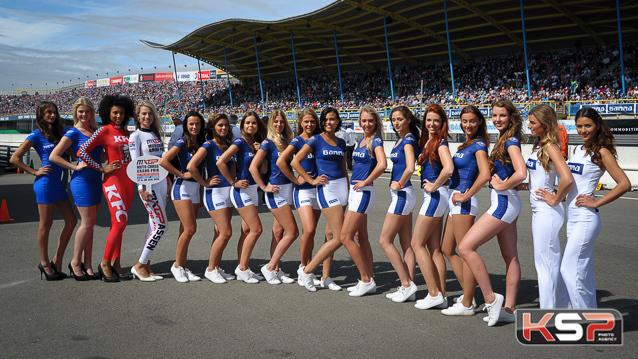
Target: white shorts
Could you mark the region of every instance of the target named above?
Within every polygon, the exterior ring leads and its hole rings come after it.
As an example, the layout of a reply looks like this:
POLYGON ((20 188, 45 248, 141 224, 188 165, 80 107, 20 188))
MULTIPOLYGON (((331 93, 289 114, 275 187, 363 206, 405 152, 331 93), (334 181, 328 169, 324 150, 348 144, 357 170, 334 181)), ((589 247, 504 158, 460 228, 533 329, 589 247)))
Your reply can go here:
POLYGON ((194 204, 200 203, 200 184, 197 182, 184 180, 180 178, 177 178, 172 188, 171 193, 171 200, 190 200, 194 204))
POLYGON ((424 201, 419 213, 421 215, 429 217, 442 217, 445 213, 448 208, 448 190, 446 186, 440 186, 437 191, 430 193, 423 190, 424 201))
POLYGON ((316 188, 310 188, 308 189, 295 189, 293 192, 293 198, 295 206, 298 209, 304 206, 311 206, 315 211, 320 209, 319 205, 317 201, 317 192, 316 188))
POLYGON ((479 205, 476 196, 472 196, 468 201, 461 203, 460 202, 455 205, 452 200, 453 194, 462 192, 455 190, 449 194, 448 204, 450 216, 457 214, 469 215, 477 217, 479 210, 479 205))
POLYGON ((279 193, 265 192, 265 199, 268 209, 275 209, 280 208, 287 204, 288 205, 293 205, 292 188, 292 183, 287 184, 277 185, 279 188, 279 193))
POLYGON ((225 208, 233 207, 230 197, 229 186, 223 187, 205 188, 204 199, 204 203, 208 212, 212 211, 225 208))
POLYGON ((368 214, 375 204, 376 200, 376 193, 373 186, 367 186, 362 188, 357 191, 353 190, 353 185, 351 185, 349 194, 348 203, 348 210, 354 212, 359 213, 368 214))
POLYGON ((346 206, 348 203, 348 186, 347 179, 345 177, 337 179, 330 180, 328 184, 324 185, 317 186, 317 197, 319 206, 323 209, 339 205, 342 206, 346 206))
POLYGON ((391 190, 391 195, 392 201, 388 210, 388 213, 399 215, 407 215, 413 212, 413 210, 416 204, 416 198, 413 185, 408 187, 405 187, 398 191, 391 190))
POLYGON ((242 208, 251 205, 258 206, 258 199, 257 186, 258 185, 254 184, 245 189, 239 189, 234 187, 230 187, 230 196, 232 204, 236 208, 242 208))
POLYGON ((488 209, 487 213, 498 219, 510 224, 520 215, 522 208, 522 204, 521 199, 516 190, 498 191, 491 189, 491 207, 488 209))

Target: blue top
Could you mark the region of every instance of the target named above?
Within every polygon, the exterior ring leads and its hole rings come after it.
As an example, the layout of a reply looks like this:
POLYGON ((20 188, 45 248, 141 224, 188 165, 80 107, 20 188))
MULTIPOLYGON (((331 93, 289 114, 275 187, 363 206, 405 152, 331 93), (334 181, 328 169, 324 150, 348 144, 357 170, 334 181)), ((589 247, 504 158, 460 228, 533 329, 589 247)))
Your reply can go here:
MULTIPOLYGON (((317 171, 315 158, 314 153, 310 152, 307 157, 303 162, 302 160, 301 165, 306 172, 310 173, 310 176, 314 178, 317 176, 317 171)), ((301 136, 297 136, 291 141, 290 145, 294 147, 297 153, 306 143, 305 139, 301 136)), ((316 187, 308 183, 305 183, 301 185, 295 185, 295 189, 312 189, 316 187)))
POLYGON ((249 144, 241 137, 233 140, 232 146, 235 146, 239 149, 235 156, 236 158, 238 171, 237 172, 237 180, 248 180, 250 185, 256 184, 249 170, 250 165, 254 157, 254 154, 249 144))
POLYGON ((479 174, 479 170, 476 155, 476 151, 485 151, 487 155, 487 146, 485 141, 481 139, 477 139, 471 144, 465 148, 456 152, 453 157, 454 165, 454 170, 450 180, 449 188, 452 190, 457 190, 463 193, 473 185, 479 174))
POLYGON ((51 172, 37 177, 46 177, 52 179, 61 180, 62 167, 50 162, 49 158, 50 154, 54 148, 55 144, 49 142, 39 130, 36 129, 30 133, 26 139, 34 143, 33 147, 41 159, 42 164, 41 165, 42 167, 47 165, 51 165, 51 172))
POLYGON ((276 164, 278 158, 280 157, 281 153, 274 142, 269 139, 265 139, 261 144, 259 149, 266 151, 266 159, 269 165, 270 175, 269 180, 270 184, 278 185, 288 184, 292 182, 284 175, 276 164))
MULTIPOLYGON (((435 182, 437 178, 438 178, 443 167, 441 162, 434 162, 433 160, 434 165, 431 164, 429 158, 426 158, 421 166, 421 180, 422 184, 425 179, 431 182, 435 182)), ((443 146, 450 147, 446 139, 442 139, 439 147, 443 146)), ((436 150, 438 151, 438 146, 436 150)))
MULTIPOLYGON (((220 172, 216 164, 217 160, 220 158, 224 151, 220 149, 214 141, 215 140, 210 140, 205 142, 202 146, 207 152, 206 160, 207 172, 208 177, 218 176, 221 182, 208 188, 216 188, 229 187, 230 183, 226 179, 220 172)), ((234 158, 232 157, 226 164, 230 170, 234 164, 234 158)))
POLYGON ((315 135, 305 144, 311 147, 315 156, 318 175, 326 175, 329 180, 333 180, 346 177, 346 175, 343 170, 342 162, 346 151, 346 144, 344 140, 339 138, 336 146, 332 146, 325 141, 322 135, 315 135))
MULTIPOLYGON (((192 154, 188 150, 186 141, 184 137, 180 137, 177 141, 174 146, 179 148, 180 152, 177 155, 182 171, 182 173, 188 172, 187 167, 188 164, 192 158, 192 154)), ((202 162, 198 167, 199 172, 202 173, 204 165, 202 162)), ((196 181, 192 178, 186 181, 196 181)))
MULTIPOLYGON (((84 142, 88 140, 91 137, 84 135, 77 127, 73 127, 65 133, 64 137, 69 138, 72 142, 70 146, 74 153, 77 153, 84 142)), ((94 182, 94 181, 101 182, 102 180, 102 174, 98 171, 88 165, 87 167, 80 171, 73 171, 72 178, 81 177, 87 181, 94 182)), ((89 156, 97 163, 101 163, 101 155, 103 151, 103 147, 99 145, 89 152, 89 156)), ((78 157, 78 163, 83 161, 78 157)))
MULTIPOLYGON (((510 163, 504 163, 497 159, 494 164, 495 164, 495 171, 492 172, 492 175, 497 174, 501 180, 505 181, 504 180, 516 172, 515 171, 513 165, 510 163)), ((521 147, 520 140, 516 137, 511 137, 506 140, 505 150, 507 151, 510 146, 516 146, 521 147)))
MULTIPOLYGON (((408 134, 402 139, 397 139, 395 146, 392 150, 390 156, 391 161, 393 162, 393 166, 391 176, 391 181, 396 181, 398 182, 401 178, 407 166, 405 152, 404 147, 409 144, 413 146, 415 162, 418 155, 418 145, 415 136, 412 134, 408 134), (398 145, 396 144, 400 141, 402 142, 398 145)), ((412 186, 410 179, 408 182, 404 184, 404 187, 412 186)))
MULTIPOLYGON (((376 158, 372 158, 365 146, 361 147, 362 138, 357 145, 352 155, 354 160, 354 165, 351 180, 352 185, 356 184, 356 181, 366 180, 372 171, 373 171, 377 164, 376 158)), ((383 145, 383 141, 379 136, 372 138, 372 149, 374 153, 376 148, 383 145)), ((368 184, 372 186, 372 183, 368 184)))

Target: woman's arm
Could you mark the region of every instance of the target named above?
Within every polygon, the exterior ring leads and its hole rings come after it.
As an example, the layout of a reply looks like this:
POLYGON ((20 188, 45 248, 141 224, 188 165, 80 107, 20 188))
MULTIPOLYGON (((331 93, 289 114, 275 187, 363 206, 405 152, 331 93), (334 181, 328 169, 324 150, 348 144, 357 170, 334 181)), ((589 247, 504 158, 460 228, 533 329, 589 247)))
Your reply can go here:
POLYGON ((527 175, 527 169, 521 151, 520 147, 513 145, 509 146, 507 150, 513 165, 515 172, 509 177, 503 181, 495 174, 492 178, 491 183, 493 188, 498 191, 502 191, 506 190, 515 189, 517 185, 518 185, 526 179, 527 175))
POLYGON ((550 159, 554 165, 554 167, 560 177, 559 187, 555 193, 551 193, 542 188, 538 189, 535 194, 536 194, 537 198, 541 199, 548 203, 550 206, 554 206, 560 203, 568 193, 573 183, 573 177, 563 157, 559 147, 556 145, 552 145, 547 150, 550 159))
POLYGON ((458 203, 464 203, 471 199, 475 195, 479 192, 482 187, 489 181, 491 176, 487 154, 487 152, 483 150, 475 151, 475 155, 479 171, 479 174, 476 179, 472 186, 463 193, 455 193, 452 198, 455 205, 458 203))
POLYGON ((327 184, 328 180, 326 175, 321 175, 314 179, 305 171, 301 165, 301 162, 306 159, 308 155, 312 152, 312 148, 309 145, 305 144, 302 148, 292 160, 291 165, 294 170, 308 183, 314 185, 327 184))
POLYGON ((72 163, 68 162, 62 158, 62 154, 67 152, 73 141, 70 138, 63 136, 59 143, 55 147, 49 156, 49 160, 59 166, 68 169, 75 171, 80 171, 88 165, 84 162, 80 162, 76 165, 72 163))
POLYGON ((224 177, 233 187, 238 188, 248 188, 249 184, 248 180, 243 180, 235 181, 235 177, 231 173, 226 163, 239 151, 239 147, 233 144, 223 153, 218 160, 216 164, 220 172, 224 177))
POLYGON ((577 197, 576 206, 583 206, 591 208, 597 208, 612 202, 614 201, 631 189, 631 184, 626 174, 619 166, 615 158, 607 148, 601 148, 600 150, 603 163, 604 166, 616 183, 617 185, 605 195, 597 200, 595 200, 593 195, 590 196, 582 194, 577 197))
MULTIPOLYGON (((102 136, 107 132, 106 127, 101 127, 93 133, 93 135, 86 141, 83 144, 77 152, 77 156, 83 160, 87 165, 95 169, 104 174, 107 174, 121 167, 119 160, 115 160, 105 166, 102 166, 101 163, 97 163, 90 155, 90 151, 91 151, 97 146, 102 144, 102 136)), ((107 148, 104 148, 104 152, 106 152, 107 148)))
POLYGON ((368 185, 369 184, 374 182, 377 178, 383 174, 387 167, 387 161, 383 147, 384 146, 377 146, 374 151, 375 157, 377 160, 377 164, 373 170, 365 180, 361 181, 357 181, 353 187, 354 190, 358 190, 368 185))
MULTIPOLYGON (((428 179, 424 180, 423 189, 427 192, 431 193, 436 191, 449 180, 454 170, 454 163, 451 156, 448 146, 442 145, 438 147, 438 153, 443 167, 439 175, 433 184, 427 180, 428 179)), ((427 157, 425 160, 428 161, 427 157)))
POLYGON ((188 172, 183 173, 177 170, 171 163, 171 162, 177 155, 181 150, 178 146, 173 146, 170 150, 165 153, 161 158, 159 164, 163 167, 170 173, 179 178, 186 179, 193 178, 192 173, 188 172))
POLYGON ((293 172, 288 164, 288 161, 296 151, 296 147, 289 145, 281 154, 277 160, 276 163, 277 166, 284 175, 293 183, 297 185, 300 185, 304 183, 303 177, 299 178, 295 177, 293 172))
POLYGON ((403 148, 405 153, 406 163, 406 168, 401 178, 398 182, 396 181, 391 182, 390 188, 395 191, 398 191, 405 186, 405 185, 410 179, 414 172, 415 168, 415 160, 414 149, 412 144, 406 144, 403 148))
POLYGON ((264 149, 259 149, 256 153, 251 163, 249 170, 256 184, 265 192, 278 193, 279 187, 275 185, 266 185, 263 181, 261 177, 262 172, 261 169, 265 163, 264 158, 265 160, 267 154, 264 149))
POLYGON ((201 186, 205 187, 209 187, 220 183, 220 179, 217 175, 204 179, 200 172, 199 173, 198 167, 204 160, 208 153, 207 149, 201 146, 193 157, 192 157, 187 166, 188 173, 190 173, 193 179, 195 179, 201 186))
POLYGON ((10 159, 10 163, 19 168, 23 171, 28 173, 34 176, 41 176, 49 173, 53 170, 50 165, 46 165, 41 167, 37 170, 32 169, 22 161, 22 157, 33 147, 34 143, 30 140, 25 140, 17 150, 13 154, 10 159))

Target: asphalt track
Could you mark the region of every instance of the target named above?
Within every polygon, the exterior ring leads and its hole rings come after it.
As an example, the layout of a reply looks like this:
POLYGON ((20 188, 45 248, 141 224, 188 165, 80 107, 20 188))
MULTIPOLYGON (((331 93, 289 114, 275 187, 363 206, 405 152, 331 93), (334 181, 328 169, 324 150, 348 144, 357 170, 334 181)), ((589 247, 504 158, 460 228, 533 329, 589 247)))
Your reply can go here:
MULTIPOLYGON (((313 294, 295 284, 273 286, 263 282, 252 286, 235 281, 220 285, 208 281, 180 284, 171 277, 169 266, 173 263, 179 222, 172 203, 168 205, 169 230, 154 252, 153 269, 168 278, 153 284, 138 281, 109 284, 98 281, 79 282, 69 279, 59 282, 39 281, 37 240, 38 214, 32 186, 33 177, 26 175, 0 174, 0 199, 6 199, 13 222, 0 224, 1 259, 0 264, 0 305, 2 313, 0 332, 0 358, 98 358, 171 357, 256 358, 287 357, 348 358, 489 357, 559 357, 563 358, 616 357, 634 357, 638 349, 638 286, 636 226, 638 195, 632 192, 602 209, 603 228, 595 247, 595 266, 599 307, 618 309, 624 318, 624 345, 620 347, 592 346, 558 347, 523 346, 517 342, 514 323, 489 328, 482 320, 483 312, 471 317, 446 317, 437 310, 416 310, 411 303, 393 303, 383 295, 399 285, 397 277, 377 241, 390 198, 385 179, 377 181, 377 204, 369 216, 369 233, 373 245, 375 279, 379 287, 376 294, 358 298, 349 297, 346 291, 334 292, 322 288, 313 294)), ((522 276, 518 300, 519 308, 538 307, 536 273, 534 268, 531 231, 531 212, 526 191, 522 192, 523 212, 518 222, 518 247, 522 276)), ((124 234, 122 261, 126 271, 138 260, 146 230, 147 214, 137 196, 129 213, 129 224, 124 234)), ((202 277, 208 262, 213 223, 203 208, 199 213, 198 230, 189 247, 189 267, 202 277)), ((486 262, 495 290, 504 294, 504 267, 497 244, 494 239, 479 250, 486 262)), ((256 273, 268 258, 272 216, 264 205, 258 209, 265 230, 254 251, 251 267, 256 273)), ((336 251, 332 275, 337 283, 347 286, 355 285, 358 274, 345 248, 336 251)), ((109 226, 109 214, 103 202, 95 229, 94 269, 101 258, 109 226)), ((282 260, 282 269, 296 277, 300 245, 296 241, 282 260)), ((222 268, 231 273, 236 265, 236 233, 224 253, 222 268)), ((448 266, 448 300, 460 293, 460 287, 448 266)), ((54 252, 62 221, 56 211, 49 248, 54 252)), ((489 206, 488 189, 484 189, 477 195, 483 213, 489 206)), ((417 271, 418 299, 427 293, 422 275, 417 271)), ((72 255, 71 243, 62 262, 66 266, 72 255)), ((239 232, 240 220, 236 213, 233 219, 234 231, 239 232)), ((320 232, 316 238, 315 251, 323 241, 320 232)), ((477 302, 484 303, 481 294, 477 291, 477 302)), ((562 240, 564 246, 566 233, 563 227, 562 240)))

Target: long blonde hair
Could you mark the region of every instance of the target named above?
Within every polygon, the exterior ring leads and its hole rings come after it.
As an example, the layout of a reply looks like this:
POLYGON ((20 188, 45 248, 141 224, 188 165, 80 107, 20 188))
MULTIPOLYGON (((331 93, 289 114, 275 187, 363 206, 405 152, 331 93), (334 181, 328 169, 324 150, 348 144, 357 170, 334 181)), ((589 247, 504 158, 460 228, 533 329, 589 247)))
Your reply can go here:
POLYGON ((271 114, 267 126, 267 138, 274 142, 274 143, 281 153, 283 152, 288 145, 292 139, 292 131, 288 122, 286 114, 280 110, 274 110, 271 114), (274 122, 278 117, 282 117, 284 124, 284 128, 281 134, 277 133, 273 126, 274 122))
POLYGON ((375 130, 372 136, 366 145, 366 149, 371 157, 371 158, 375 158, 373 147, 374 138, 377 137, 383 138, 383 123, 381 117, 374 107, 368 105, 364 105, 360 110, 359 119, 359 125, 361 125, 361 116, 364 112, 369 114, 373 116, 375 123, 375 130))
POLYGON ((85 97, 79 97, 74 103, 72 107, 72 111, 74 123, 76 126, 79 121, 77 114, 77 109, 81 106, 86 106, 90 108, 91 118, 89 121, 89 125, 94 129, 98 128, 97 127, 95 117, 95 108, 91 100, 85 97))
POLYGON ((546 172, 553 172, 550 166, 551 160, 547 151, 552 145, 559 145, 557 120, 557 116, 553 108, 545 104, 540 104, 530 110, 529 115, 534 116, 545 130, 545 134, 544 138, 537 137, 533 144, 533 150, 538 150, 538 162, 542 165, 546 172))
POLYGON ((134 121, 136 130, 141 127, 139 117, 142 107, 148 107, 153 114, 154 119, 151 125, 151 131, 156 135, 158 139, 162 138, 161 134, 162 128, 160 122, 155 105, 151 102, 147 100, 141 100, 137 105, 135 109, 134 121))
POLYGON ((515 137, 522 141, 522 118, 518 110, 509 99, 499 99, 492 104, 492 109, 496 107, 504 108, 508 113, 510 119, 508 127, 503 133, 501 133, 488 160, 491 172, 495 172, 495 161, 499 160, 503 163, 511 164, 511 159, 508 152, 505 150, 507 140, 512 137, 515 137))

